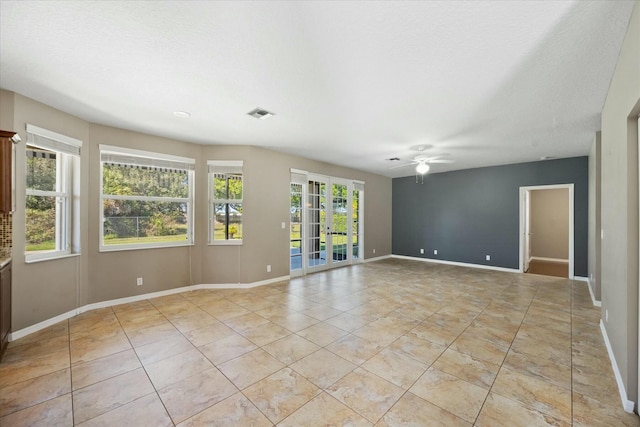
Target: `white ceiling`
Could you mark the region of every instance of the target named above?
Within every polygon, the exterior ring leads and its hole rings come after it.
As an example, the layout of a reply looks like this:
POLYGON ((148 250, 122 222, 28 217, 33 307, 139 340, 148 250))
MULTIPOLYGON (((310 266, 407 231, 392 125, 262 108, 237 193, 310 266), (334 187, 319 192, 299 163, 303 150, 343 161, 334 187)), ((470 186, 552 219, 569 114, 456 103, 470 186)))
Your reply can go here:
POLYGON ((600 127, 600 114, 634 3, 630 1, 552 1, 306 2, 104 1, 0 1, 0 87, 28 96, 89 121, 204 144, 232 144, 255 145, 394 177, 414 174, 412 167, 389 169, 393 164, 385 159, 398 156, 403 163, 419 153, 410 147, 427 145, 426 155, 445 155, 455 163, 432 165, 433 172, 539 160, 541 156, 567 157, 587 155, 595 133, 600 127), (257 106, 277 114, 268 120, 258 120, 245 114, 257 106), (176 109, 192 113, 188 119, 173 116, 176 109))

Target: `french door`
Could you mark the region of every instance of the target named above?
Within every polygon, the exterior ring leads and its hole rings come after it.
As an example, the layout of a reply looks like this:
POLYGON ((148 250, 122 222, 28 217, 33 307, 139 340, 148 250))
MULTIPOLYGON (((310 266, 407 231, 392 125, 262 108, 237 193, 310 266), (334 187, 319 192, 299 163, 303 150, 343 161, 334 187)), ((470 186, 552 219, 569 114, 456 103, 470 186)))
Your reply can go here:
POLYGON ((291 184, 290 268, 292 277, 349 264, 361 259, 362 237, 362 210, 363 184, 356 186, 353 181, 337 178, 310 174, 303 180, 299 179, 291 184))

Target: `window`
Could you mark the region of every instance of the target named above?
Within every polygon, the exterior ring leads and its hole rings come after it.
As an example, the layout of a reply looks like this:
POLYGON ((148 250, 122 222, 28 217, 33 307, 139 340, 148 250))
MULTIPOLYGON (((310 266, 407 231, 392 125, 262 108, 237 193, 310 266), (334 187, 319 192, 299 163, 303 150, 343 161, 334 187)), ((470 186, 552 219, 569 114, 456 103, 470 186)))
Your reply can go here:
POLYGON ((193 245, 193 187, 195 163, 193 159, 103 145, 100 145, 101 169, 101 251, 193 245))
POLYGON ((26 149, 25 246, 26 262, 55 258, 79 252, 79 232, 74 232, 80 228, 76 224, 79 220, 77 199, 79 195, 79 174, 81 141, 28 124, 26 149))
POLYGON ((243 213, 243 176, 242 171, 243 161, 208 161, 209 189, 209 242, 215 244, 241 244, 243 237, 242 217, 243 213))

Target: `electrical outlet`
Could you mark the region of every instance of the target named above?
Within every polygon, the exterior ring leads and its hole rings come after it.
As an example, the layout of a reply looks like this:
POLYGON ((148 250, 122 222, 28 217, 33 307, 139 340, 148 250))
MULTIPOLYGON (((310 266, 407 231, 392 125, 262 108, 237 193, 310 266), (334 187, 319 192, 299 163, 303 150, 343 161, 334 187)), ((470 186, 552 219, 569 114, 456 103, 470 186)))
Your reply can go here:
POLYGON ((605 312, 605 322, 608 322, 608 309, 606 309, 605 312))
POLYGON ((438 254, 438 250, 436 250, 438 249, 434 250, 434 255, 437 255, 438 254))
POLYGON ((604 229, 601 229, 601 240, 604 240, 604 229))
POLYGON ((486 255, 486 261, 490 261, 491 259, 490 255, 486 255))
POLYGON ((136 281, 137 285, 138 286, 142 286, 143 284, 143 279, 142 277, 138 277, 136 281))
POLYGON ((373 249, 373 254, 377 253, 376 252, 376 249, 373 249))
POLYGON ((284 229, 286 228, 286 223, 284 222, 281 223, 281 228, 284 229))
POLYGON ((421 248, 420 250, 420 254, 424 254, 424 249, 421 248))
POLYGON ((267 265, 267 272, 271 272, 271 265, 267 265))

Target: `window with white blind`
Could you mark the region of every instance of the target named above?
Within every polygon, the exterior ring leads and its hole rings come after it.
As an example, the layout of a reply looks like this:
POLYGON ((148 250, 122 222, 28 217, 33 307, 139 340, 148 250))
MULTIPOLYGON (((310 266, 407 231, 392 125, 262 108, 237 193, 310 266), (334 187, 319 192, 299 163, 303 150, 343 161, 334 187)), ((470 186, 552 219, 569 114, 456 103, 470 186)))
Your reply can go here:
POLYGON ((208 161, 209 203, 209 244, 242 244, 243 234, 243 161, 208 161))
POLYGON ((195 165, 195 159, 110 146, 100 145, 101 175, 101 223, 100 250, 105 251, 191 245, 193 244, 193 188, 195 165))
POLYGON ((80 152, 82 141, 28 124, 27 125, 26 159, 25 236, 25 261, 30 262, 61 257, 79 253, 79 205, 77 201, 79 197, 80 152))

